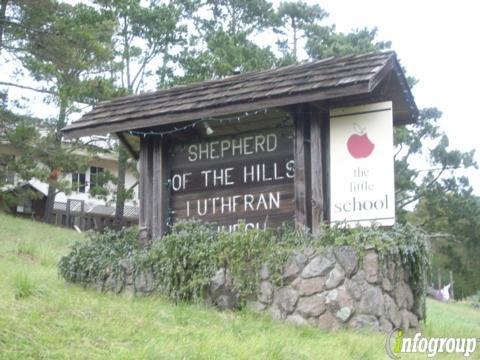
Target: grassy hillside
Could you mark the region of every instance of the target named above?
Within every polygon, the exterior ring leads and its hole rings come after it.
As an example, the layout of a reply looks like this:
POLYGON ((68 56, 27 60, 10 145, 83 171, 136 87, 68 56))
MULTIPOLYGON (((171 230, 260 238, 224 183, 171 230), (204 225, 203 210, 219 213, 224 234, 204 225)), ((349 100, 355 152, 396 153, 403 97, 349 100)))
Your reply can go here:
MULTIPOLYGON (((56 264, 60 256, 68 251, 68 245, 84 238, 77 233, 10 217, 0 214, 0 359, 44 358, 53 359, 73 358, 78 359, 253 359, 385 359, 385 335, 343 331, 329 334, 313 328, 299 328, 272 321, 268 318, 246 311, 235 313, 221 313, 205 307, 185 304, 175 305, 157 297, 147 298, 132 298, 101 294, 75 286, 68 285, 58 276, 56 264)), ((465 305, 450 305, 428 302, 428 320, 423 332, 428 336, 480 336, 480 312, 465 305)), ((425 359, 426 355, 415 357, 402 355, 402 359, 417 358, 425 359)), ((480 348, 472 358, 480 357, 480 348)))

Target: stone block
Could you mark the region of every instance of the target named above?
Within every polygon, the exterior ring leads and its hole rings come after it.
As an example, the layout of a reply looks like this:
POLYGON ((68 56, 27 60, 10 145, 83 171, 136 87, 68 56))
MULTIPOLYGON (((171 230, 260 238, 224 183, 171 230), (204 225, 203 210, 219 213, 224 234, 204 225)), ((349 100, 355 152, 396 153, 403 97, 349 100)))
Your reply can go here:
POLYGON ((358 314, 351 319, 349 323, 349 327, 354 330, 361 330, 368 329, 376 331, 380 330, 379 329, 379 322, 375 316, 371 315, 362 314, 358 314))
POLYGON ((288 316, 287 316, 285 320, 288 323, 292 324, 296 326, 308 326, 309 324, 307 320, 301 316, 297 314, 293 314, 288 316))
POLYGON ((361 314, 381 316, 383 312, 384 308, 384 299, 383 294, 379 287, 373 286, 367 289, 361 298, 360 303, 359 301, 358 309, 361 314))
POLYGON ((325 287, 329 290, 339 286, 343 281, 345 278, 345 272, 338 264, 334 266, 334 267, 328 274, 326 278, 325 287))
POLYGON ((392 323, 384 317, 380 317, 379 322, 379 330, 382 332, 386 333, 390 333, 393 329, 392 323))
POLYGON ((296 311, 301 315, 306 318, 313 317, 317 317, 326 311, 326 307, 326 303, 325 305, 326 300, 324 295, 320 294, 316 294, 308 297, 304 297, 300 298, 296 307, 296 311))
POLYGON ((401 282, 395 286, 394 295, 397 304, 400 309, 406 309, 411 310, 413 307, 414 297, 413 299, 413 294, 409 286, 403 282, 401 282))
POLYGON ((293 251, 293 259, 297 265, 300 270, 304 270, 303 269, 306 265, 308 262, 308 257, 303 253, 299 251, 295 251, 294 253, 293 251))
POLYGON ((384 294, 384 313, 383 315, 396 327, 394 328, 399 328, 401 325, 401 315, 399 310, 398 307, 395 302, 388 294, 384 294))
POLYGON ((404 309, 400 311, 401 315, 402 322, 402 329, 407 330, 410 328, 418 328, 419 324, 417 316, 412 313, 409 311, 404 309))
POLYGON ((303 279, 299 277, 293 282, 291 286, 298 291, 300 296, 309 296, 314 294, 319 293, 325 290, 325 283, 326 279, 323 277, 318 277, 307 279, 303 279))
POLYGON ((267 265, 263 264, 260 271, 260 278, 263 280, 268 280, 270 277, 270 273, 267 265))
POLYGON ((335 262, 323 255, 317 255, 310 261, 302 271, 301 276, 306 279, 325 275, 335 266, 335 262))
POLYGON ((273 320, 283 320, 286 318, 287 314, 279 308, 277 306, 273 306, 269 309, 269 313, 273 320))
POLYGON ((367 282, 365 273, 363 270, 359 270, 351 279, 345 279, 344 284, 349 293, 355 300, 359 301, 365 292, 370 286, 367 282))
POLYGON ((340 322, 328 311, 325 312, 325 313, 318 318, 317 327, 325 331, 334 331, 340 329, 342 326, 340 322))
POLYGON ((255 312, 260 312, 264 311, 267 307, 267 305, 261 302, 257 301, 248 301, 246 306, 247 306, 248 309, 255 312))
POLYGON ((346 322, 352 316, 354 309, 353 307, 345 306, 347 307, 343 307, 334 314, 336 318, 343 322, 346 322))
POLYGON ((295 309, 295 307, 299 298, 298 292, 293 289, 289 287, 284 287, 275 292, 274 301, 275 306, 279 308, 283 312, 287 314, 292 313, 295 309))
POLYGON ((301 271, 294 259, 290 259, 290 260, 284 268, 283 271, 282 275, 282 279, 284 284, 289 284, 294 280, 296 279, 300 271, 301 271))
POLYGON ((383 290, 385 290, 386 292, 390 292, 394 289, 393 288, 391 281, 387 278, 382 278, 382 282, 381 282, 383 290))
POLYGON ((348 277, 349 277, 358 270, 358 258, 357 251, 351 246, 339 246, 333 249, 334 254, 339 264, 343 269, 348 277))
POLYGON ((136 294, 144 294, 151 293, 155 288, 154 278, 152 272, 150 271, 145 271, 135 275, 134 284, 136 294))
POLYGON ((363 270, 364 270, 367 282, 374 284, 378 283, 380 279, 379 268, 378 254, 374 251, 370 251, 365 254, 363 261, 363 270))
POLYGON ((239 299, 238 294, 237 294, 233 292, 228 292, 220 295, 214 299, 214 302, 217 307, 221 310, 230 310, 234 309, 238 307, 239 299))
POLYGON ((103 291, 109 292, 108 291, 118 294, 123 290, 125 284, 125 280, 123 274, 119 274, 115 275, 113 273, 109 275, 109 276, 105 281, 103 287, 103 291))
POLYGON ((347 291, 343 285, 337 288, 330 291, 326 294, 326 306, 329 311, 341 321, 345 321, 354 313, 355 309, 354 302, 347 291))
POLYGON ((314 248, 310 247, 306 247, 305 249, 304 247, 303 253, 307 258, 311 258, 316 254, 316 250, 314 248))
POLYGON ((259 290, 258 300, 266 304, 271 304, 271 303, 273 299, 273 292, 274 292, 272 284, 268 281, 262 281, 260 285, 260 292, 259 290))

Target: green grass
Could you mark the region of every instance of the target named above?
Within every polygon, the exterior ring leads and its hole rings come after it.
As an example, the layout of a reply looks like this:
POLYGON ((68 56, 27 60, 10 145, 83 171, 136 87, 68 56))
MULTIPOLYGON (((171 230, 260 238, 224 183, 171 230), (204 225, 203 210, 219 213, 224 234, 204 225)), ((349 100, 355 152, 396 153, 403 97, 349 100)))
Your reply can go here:
MULTIPOLYGON (((0 214, 0 359, 242 359, 385 359, 385 335, 344 331, 329 334, 313 328, 299 328, 272 321, 267 317, 245 311, 221 313, 203 306, 186 304, 175 305, 159 297, 135 298, 102 294, 65 283, 58 275, 56 265, 59 258, 74 241, 83 239, 81 234, 7 216, 0 214)), ((463 337, 480 336, 480 312, 466 305, 428 302, 428 319, 423 331, 427 336, 446 336, 463 337)), ((427 357, 402 355, 402 359, 427 357)), ((471 358, 480 358, 480 348, 471 358)), ((443 358, 464 358, 457 355, 443 358)))
POLYGON ((26 298, 34 294, 36 289, 36 286, 34 281, 25 273, 20 273, 16 274, 14 279, 15 295, 15 299, 19 299, 26 298))

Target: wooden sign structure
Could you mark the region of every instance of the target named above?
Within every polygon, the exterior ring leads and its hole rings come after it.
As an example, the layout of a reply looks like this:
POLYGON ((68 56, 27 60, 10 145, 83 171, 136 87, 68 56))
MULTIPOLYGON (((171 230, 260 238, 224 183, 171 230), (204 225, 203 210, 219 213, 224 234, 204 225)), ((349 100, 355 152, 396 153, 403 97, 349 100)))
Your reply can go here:
POLYGON ((285 222, 294 222, 297 228, 310 230, 317 235, 328 212, 328 203, 324 196, 327 191, 326 173, 322 170, 327 167, 327 157, 321 155, 328 149, 327 137, 328 115, 309 105, 304 105, 279 112, 263 124, 263 128, 252 132, 250 123, 247 131, 223 136, 202 136, 199 141, 172 142, 157 136, 146 137, 141 147, 140 157, 141 165, 140 173, 146 174, 140 184, 140 202, 146 205, 141 208, 140 218, 146 220, 140 227, 152 229, 152 237, 165 233, 167 224, 180 219, 194 218, 218 224, 219 229, 230 231, 237 229, 239 221, 245 222, 247 228, 262 228, 280 225, 285 222), (279 114, 288 118, 288 126, 277 127, 279 114), (163 201, 163 207, 154 206, 163 201), (153 219, 150 224, 147 219, 153 219))
POLYGON ((388 101, 359 106, 334 109, 330 110, 330 181, 331 185, 330 194, 330 222, 342 224, 349 226, 369 226, 373 223, 384 226, 392 226, 395 222, 394 169, 394 155, 392 113, 392 103, 388 101))
POLYGON ((216 223, 223 229, 234 230, 241 219, 246 223, 247 228, 263 228, 267 226, 279 225, 283 222, 292 219, 293 211, 293 185, 294 171, 293 148, 293 128, 289 127, 278 130, 269 130, 240 134, 235 136, 207 139, 202 142, 174 145, 171 152, 170 187, 171 208, 175 220, 193 218, 216 223))
POLYGON ((167 231, 172 222, 187 218, 196 218, 217 223, 221 229, 233 230, 240 219, 249 227, 277 226, 285 221, 294 221, 297 228, 318 234, 324 222, 329 222, 336 205, 330 202, 331 189, 337 200, 339 192, 330 169, 337 171, 339 160, 330 143, 330 126, 336 128, 335 118, 328 113, 333 109, 390 101, 393 105, 391 112, 394 126, 416 121, 418 112, 404 74, 394 52, 381 52, 322 60, 314 62, 246 74, 139 95, 122 98, 101 104, 77 121, 63 129, 66 138, 113 132, 140 163, 139 197, 140 201, 139 226, 148 239, 158 239, 167 231))

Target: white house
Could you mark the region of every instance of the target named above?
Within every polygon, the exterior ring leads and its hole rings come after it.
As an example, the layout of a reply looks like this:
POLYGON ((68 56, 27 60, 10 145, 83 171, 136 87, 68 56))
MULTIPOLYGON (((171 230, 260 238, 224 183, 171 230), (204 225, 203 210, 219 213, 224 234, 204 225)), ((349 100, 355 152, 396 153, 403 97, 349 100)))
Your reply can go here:
MULTIPOLYGON (((61 179, 71 182, 72 190, 70 194, 58 193, 55 198, 54 211, 54 223, 59 225, 70 226, 76 225, 85 229, 96 228, 102 228, 112 223, 115 211, 114 197, 115 185, 110 182, 104 185, 109 191, 105 199, 92 195, 91 191, 100 179, 100 175, 104 172, 108 171, 116 177, 118 173, 117 154, 113 152, 101 152, 93 157, 89 156, 89 167, 83 172, 61 174, 61 179)), ((7 185, 3 190, 13 189, 14 185, 29 188, 39 193, 39 200, 27 200, 24 204, 19 204, 12 210, 19 214, 39 219, 43 217, 48 190, 48 184, 44 182, 34 179, 23 181, 15 174, 7 171, 4 179, 7 185)), ((137 174, 133 171, 127 168, 125 189, 133 188, 133 198, 126 201, 124 216, 126 224, 136 223, 138 218, 138 185, 137 174)), ((9 157, 13 159, 20 154, 19 150, 8 143, 2 142, 0 146, 0 157, 9 157)), ((83 152, 77 152, 80 156, 83 152)))

